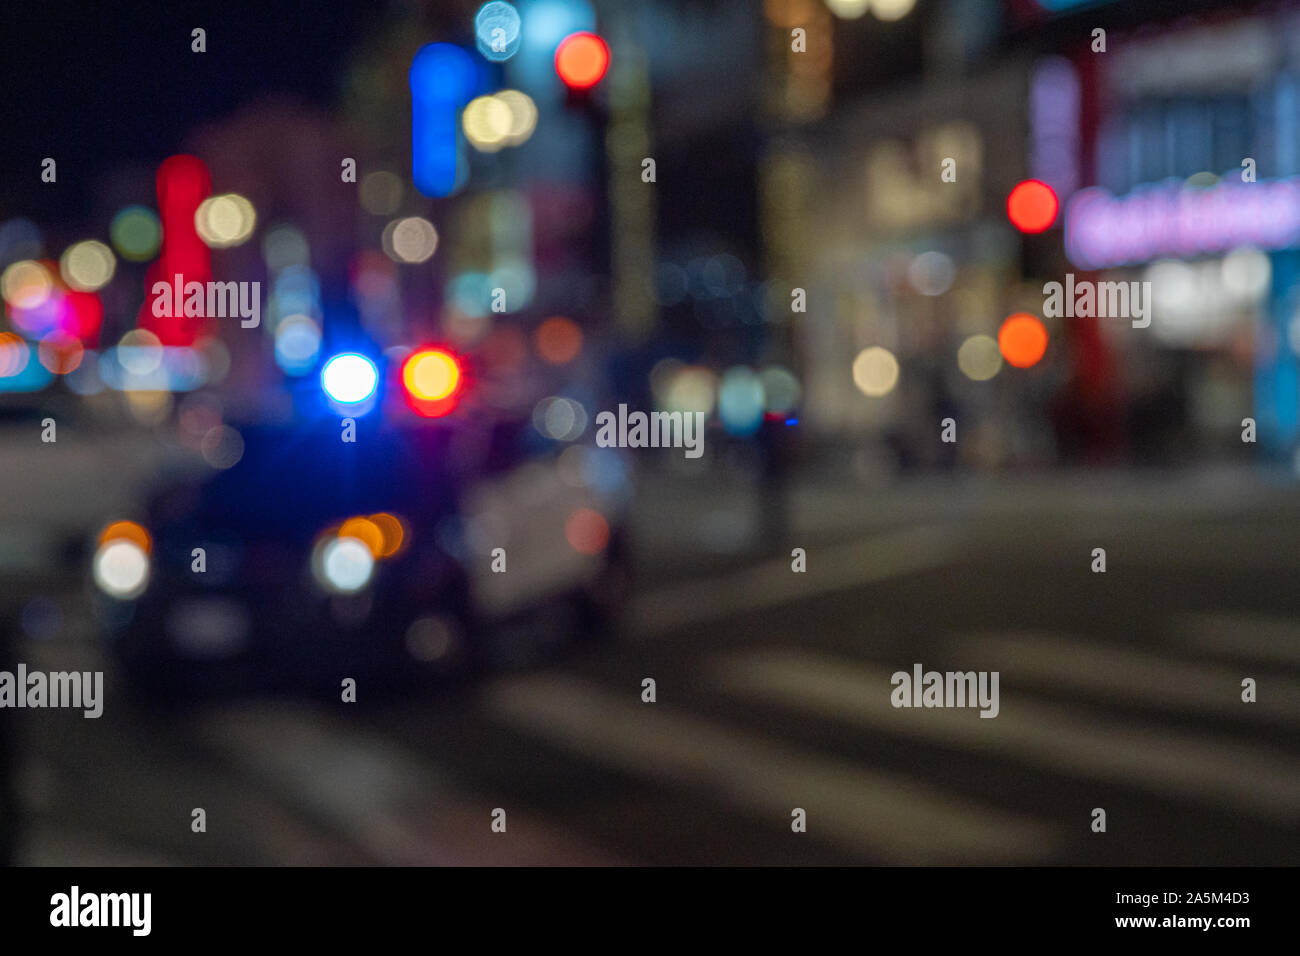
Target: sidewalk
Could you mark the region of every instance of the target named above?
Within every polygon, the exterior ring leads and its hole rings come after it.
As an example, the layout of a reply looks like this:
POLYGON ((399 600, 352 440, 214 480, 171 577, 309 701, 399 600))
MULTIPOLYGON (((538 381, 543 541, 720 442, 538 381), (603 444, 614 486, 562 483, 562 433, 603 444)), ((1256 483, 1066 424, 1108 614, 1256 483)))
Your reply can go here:
POLYGON ((792 474, 787 483, 787 542, 765 541, 761 526, 764 490, 756 475, 703 461, 696 467, 664 467, 653 461, 637 475, 630 515, 632 549, 640 571, 652 584, 739 566, 758 558, 789 553, 789 547, 837 543, 921 525, 1029 521, 1048 527, 1065 523, 1096 522, 1099 528, 1114 522, 1135 520, 1182 521, 1241 513, 1300 515, 1300 478, 1284 470, 1231 466, 1178 470, 1067 470, 1009 475, 966 472, 907 474, 888 483, 866 484, 847 474, 805 467, 792 474))

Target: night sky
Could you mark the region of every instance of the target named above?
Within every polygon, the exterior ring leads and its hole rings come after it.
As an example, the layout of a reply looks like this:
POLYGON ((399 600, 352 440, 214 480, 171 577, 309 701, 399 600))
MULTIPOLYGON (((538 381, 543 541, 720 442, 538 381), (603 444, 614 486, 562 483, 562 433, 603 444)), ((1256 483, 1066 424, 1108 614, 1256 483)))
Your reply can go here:
POLYGON ((91 212, 94 185, 116 166, 134 161, 152 165, 176 150, 190 129, 269 93, 291 93, 318 104, 333 103, 349 56, 388 4, 361 0, 294 0, 270 2, 174 0, 118 3, 111 0, 5 0, 0 6, 0 69, 4 86, 0 104, 0 221, 21 213, 44 225, 54 220, 80 219, 91 212), (57 159, 58 182, 53 185, 40 182, 40 161, 48 155, 57 159), (207 30, 207 53, 191 52, 191 30, 197 26, 207 30))

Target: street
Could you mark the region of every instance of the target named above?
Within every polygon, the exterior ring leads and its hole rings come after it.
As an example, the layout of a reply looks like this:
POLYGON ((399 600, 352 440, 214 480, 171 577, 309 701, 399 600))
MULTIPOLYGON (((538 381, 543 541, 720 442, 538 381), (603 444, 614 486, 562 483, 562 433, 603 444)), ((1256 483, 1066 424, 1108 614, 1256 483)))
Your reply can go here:
MULTIPOLYGON (((1019 480, 931 479, 897 490, 795 485, 791 537, 807 551, 807 572, 792 573, 790 557, 747 541, 745 498, 717 481, 649 474, 637 490, 638 568, 644 568, 618 640, 582 648, 549 665, 397 702, 303 700, 232 701, 163 714, 140 709, 108 675, 104 717, 87 721, 77 711, 7 712, 22 732, 18 781, 25 812, 20 864, 996 864, 1171 865, 1292 863, 1300 846, 1300 560, 1300 498, 1286 486, 1245 472, 1119 477, 1083 473, 1019 480), (891 707, 890 674, 927 669, 1000 671, 1000 712, 991 720, 970 709, 891 707), (679 535, 673 524, 734 528, 731 536, 679 535), (204 808, 207 832, 191 832, 192 809, 204 808), (1258 700, 1242 702, 1242 679, 1256 680, 1258 700), (1106 549, 1106 573, 1091 571, 1095 547, 1106 549), (806 833, 791 830, 795 808, 806 811, 806 833), (1105 832, 1093 832, 1094 808, 1105 809, 1105 832), (496 809, 505 810, 506 832, 492 830, 496 809), (644 679, 654 679, 655 702, 643 701, 644 679)), ((69 611, 59 634, 18 647, 29 667, 95 669, 102 665, 88 617, 69 611)), ((81 583, 62 575, 48 583, 65 607, 79 607, 81 583)))

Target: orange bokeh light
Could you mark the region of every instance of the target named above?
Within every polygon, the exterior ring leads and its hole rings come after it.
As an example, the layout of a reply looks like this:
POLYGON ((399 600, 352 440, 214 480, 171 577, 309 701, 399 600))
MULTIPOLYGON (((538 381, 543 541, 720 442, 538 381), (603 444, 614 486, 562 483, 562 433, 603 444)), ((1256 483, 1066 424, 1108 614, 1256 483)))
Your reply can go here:
POLYGON ((370 514, 369 521, 379 529, 382 535, 382 548, 376 556, 382 558, 387 558, 397 553, 405 543, 406 532, 402 520, 396 516, 388 513, 370 514))
POLYGON ((343 522, 336 535, 341 538, 348 537, 356 539, 362 542, 375 558, 379 558, 385 550, 385 535, 376 523, 365 517, 353 517, 343 522))
POLYGON ((581 351, 583 343, 583 334, 576 322, 564 317, 556 316, 547 319, 538 326, 535 333, 535 341, 537 352, 542 359, 550 364, 561 365, 573 360, 581 351))
POLYGON ((1033 367, 1043 356, 1047 348, 1049 337, 1046 328, 1038 318, 1028 313, 1016 313, 1006 319, 1000 329, 998 336, 999 348, 1004 359, 1013 366, 1021 368, 1033 367))
POLYGON ((1030 179, 1021 182, 1014 187, 1007 199, 1007 214, 1013 225, 1022 232, 1033 234, 1047 230, 1055 221, 1060 204, 1052 188, 1041 181, 1030 179))
POLYGON ((608 69, 610 56, 608 47, 603 39, 591 32, 579 32, 570 35, 560 42, 556 50, 555 59, 556 71, 564 83, 571 88, 584 89, 592 87, 602 79, 608 69))
POLYGON ((147 554, 151 553, 152 542, 149 534, 142 526, 135 522, 123 520, 110 523, 100 533, 97 544, 102 547, 113 541, 125 540, 135 544, 147 554))
POLYGON ((17 334, 8 331, 0 333, 0 378, 16 375, 25 368, 30 358, 30 349, 26 342, 17 334))

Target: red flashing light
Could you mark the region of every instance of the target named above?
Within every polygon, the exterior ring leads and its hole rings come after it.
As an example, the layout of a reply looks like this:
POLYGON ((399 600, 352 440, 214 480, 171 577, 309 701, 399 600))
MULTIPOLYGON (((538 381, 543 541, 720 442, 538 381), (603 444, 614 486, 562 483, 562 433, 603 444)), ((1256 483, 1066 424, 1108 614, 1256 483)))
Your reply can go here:
POLYGON ((427 418, 443 417, 454 410, 466 380, 459 361, 452 353, 440 348, 422 348, 411 353, 403 364, 401 371, 402 383, 407 403, 417 414, 427 418))

